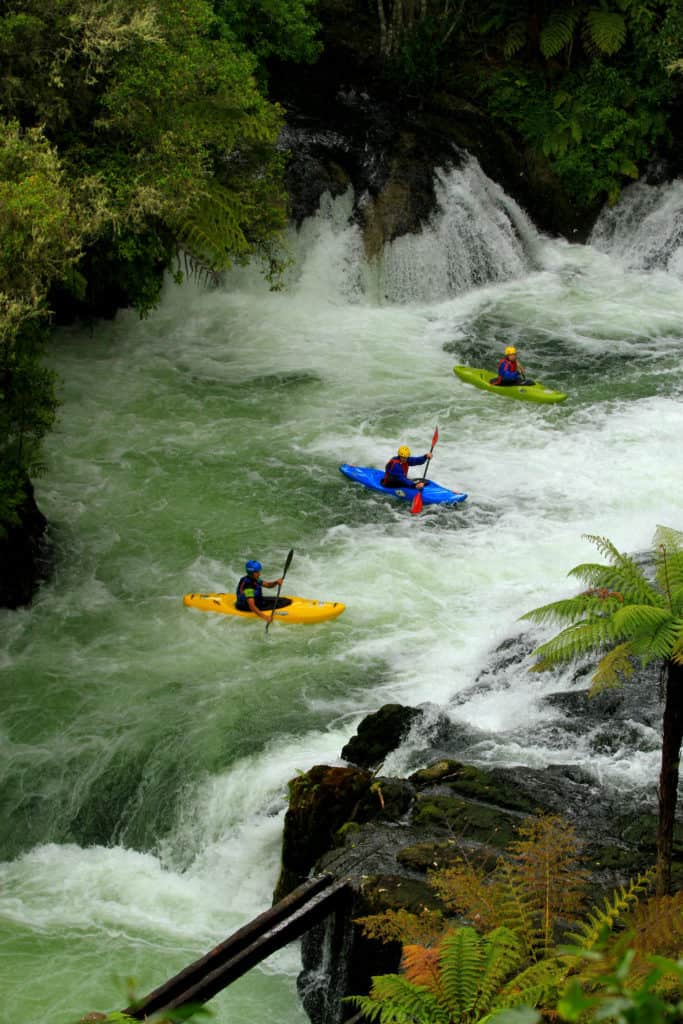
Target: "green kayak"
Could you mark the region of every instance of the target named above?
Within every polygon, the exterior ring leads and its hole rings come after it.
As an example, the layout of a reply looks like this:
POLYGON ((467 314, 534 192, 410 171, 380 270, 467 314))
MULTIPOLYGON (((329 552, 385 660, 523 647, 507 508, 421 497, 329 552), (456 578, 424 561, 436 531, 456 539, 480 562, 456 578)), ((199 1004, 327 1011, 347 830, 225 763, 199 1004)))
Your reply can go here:
POLYGON ((566 394, 549 388, 537 381, 532 384, 525 385, 499 386, 491 383, 496 377, 496 373, 488 370, 456 365, 453 372, 464 382, 486 391, 492 392, 507 398, 546 404, 562 402, 568 398, 566 394))

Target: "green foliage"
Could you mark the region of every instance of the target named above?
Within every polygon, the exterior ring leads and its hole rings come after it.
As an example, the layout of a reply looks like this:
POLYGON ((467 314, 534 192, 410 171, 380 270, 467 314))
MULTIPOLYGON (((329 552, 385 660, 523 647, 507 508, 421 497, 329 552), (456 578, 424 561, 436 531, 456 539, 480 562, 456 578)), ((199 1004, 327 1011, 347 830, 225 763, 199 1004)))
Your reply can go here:
POLYGON ((574 1024, 580 1021, 610 1021, 616 1024, 666 1024, 670 1021, 680 1021, 683 1011, 683 959, 674 960, 655 956, 650 958, 650 969, 637 985, 630 983, 629 977, 633 951, 627 949, 617 962, 613 970, 603 981, 599 990, 586 992, 580 981, 574 979, 568 985, 557 1007, 560 1019, 574 1024), (673 1000, 661 992, 662 980, 675 979, 673 1000))
POLYGON ((72 196, 66 183, 56 154, 39 129, 21 132, 17 122, 0 122, 0 319, 0 529, 18 522, 17 511, 24 499, 27 477, 42 470, 40 442, 53 423, 56 405, 53 374, 40 364, 46 336, 46 318, 45 293, 50 283, 69 274, 77 257, 80 238, 78 219, 72 211, 72 196))
MULTIPOLYGON (((474 922, 448 929, 427 944, 404 944, 401 976, 387 975, 374 978, 370 995, 352 997, 349 1001, 369 1019, 384 1024, 473 1024, 484 1021, 499 1024, 536 1024, 538 1016, 532 1008, 541 1006, 547 1019, 569 978, 575 978, 581 992, 610 989, 610 974, 622 961, 625 944, 631 951, 622 981, 633 985, 648 974, 653 954, 666 955, 678 949, 683 933, 680 896, 644 900, 655 875, 654 868, 643 873, 586 912, 583 898, 588 874, 576 863, 576 841, 571 830, 565 841, 566 822, 554 817, 530 818, 491 873, 473 870, 464 860, 454 867, 430 874, 430 881, 448 907, 474 922), (557 926, 572 922, 567 945, 557 945, 557 926), (546 917, 552 918, 552 927, 547 928, 546 917)), ((415 916, 400 912, 387 921, 387 913, 359 920, 364 931, 386 941, 416 935, 420 926, 415 916)))
POLYGON ((540 33, 539 42, 541 52, 546 59, 556 56, 572 42, 576 28, 580 18, 580 13, 575 7, 552 9, 540 33))
POLYGON ((367 1017, 385 1024, 407 1024, 414 1020, 430 1024, 449 1024, 453 1020, 468 1024, 480 1020, 492 1006, 503 979, 519 965, 522 955, 519 942, 513 931, 501 927, 482 937, 472 928, 467 926, 452 930, 444 936, 434 956, 420 947, 405 947, 403 964, 405 975, 385 975, 374 978, 370 995, 349 997, 349 1001, 367 1017))
POLYGON ((578 842, 573 828, 559 816, 546 815, 525 821, 517 830, 519 838, 510 844, 491 872, 486 872, 463 859, 453 866, 429 873, 429 881, 449 909, 463 914, 482 928, 503 925, 515 931, 523 942, 526 958, 536 960, 545 955, 555 941, 555 933, 559 920, 565 925, 574 918, 582 906, 587 874, 578 865, 578 842))
POLYGON ((683 534, 669 528, 659 527, 655 535, 656 577, 653 584, 633 559, 617 550, 606 538, 588 536, 608 560, 607 564, 586 563, 573 568, 569 574, 591 584, 590 588, 574 597, 543 606, 526 613, 522 618, 537 622, 569 621, 570 625, 537 649, 540 660, 536 668, 541 670, 594 651, 602 654, 594 678, 593 693, 608 685, 617 685, 620 674, 629 673, 628 660, 635 656, 644 666, 659 659, 683 665, 683 534))
POLYGON ((662 753, 659 786, 659 815, 657 839, 658 894, 663 896, 670 888, 673 835, 677 797, 681 744, 683 740, 683 715, 681 683, 683 672, 683 532, 659 526, 655 534, 655 579, 652 583, 634 560, 623 554, 606 538, 588 536, 608 560, 606 564, 583 564, 573 569, 571 574, 594 585, 572 599, 552 603, 530 611, 523 618, 538 622, 557 621, 570 623, 564 630, 537 648, 537 670, 543 670, 590 653, 601 656, 593 678, 592 695, 607 686, 615 686, 631 672, 630 659, 637 659, 643 666, 660 661, 666 678, 666 697, 662 723, 662 753))
POLYGON ((223 23, 222 28, 224 34, 236 44, 240 44, 257 57, 260 64, 274 55, 282 60, 312 62, 319 56, 322 46, 316 38, 319 25, 313 14, 318 0, 213 0, 214 10, 223 23))
POLYGON ((14 522, 27 477, 40 467, 40 441, 55 416, 54 381, 40 363, 50 301, 68 296, 68 307, 82 313, 113 313, 119 306, 134 305, 143 316, 158 303, 163 277, 179 253, 211 274, 258 254, 272 282, 283 265, 277 242, 288 213, 282 179, 284 156, 276 146, 283 112, 264 97, 255 76, 272 53, 291 59, 314 59, 317 49, 311 0, 216 0, 216 11, 207 0, 81 0, 16 0, 0 14, 0 459, 0 524, 14 522))
POLYGON ((665 104, 672 91, 671 81, 664 72, 651 67, 646 70, 630 63, 618 68, 609 66, 602 59, 593 61, 588 69, 574 70, 563 74, 557 87, 549 89, 542 72, 534 69, 504 69, 491 75, 486 86, 488 107, 494 116, 513 124, 532 147, 549 159, 571 199, 586 205, 616 199, 624 180, 638 177, 640 165, 649 159, 656 143, 667 131, 665 104))

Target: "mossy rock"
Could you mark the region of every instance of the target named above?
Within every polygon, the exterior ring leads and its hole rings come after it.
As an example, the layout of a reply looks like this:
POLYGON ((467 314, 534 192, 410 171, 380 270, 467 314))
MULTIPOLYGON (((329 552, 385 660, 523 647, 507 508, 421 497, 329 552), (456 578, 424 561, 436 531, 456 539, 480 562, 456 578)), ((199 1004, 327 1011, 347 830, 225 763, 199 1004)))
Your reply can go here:
POLYGON ((367 913, 378 913, 388 910, 405 910, 418 915, 425 909, 444 911, 444 905, 426 881, 394 875, 378 875, 365 879, 362 888, 362 897, 368 908, 367 913))
MULTIPOLYGON (((445 869, 463 859, 464 850, 463 845, 453 838, 442 841, 428 841, 420 842, 404 847, 397 852, 396 859, 404 868, 423 873, 445 869)), ((482 846, 474 847, 468 846, 466 850, 466 856, 469 863, 474 863, 488 871, 493 869, 499 855, 499 851, 492 851, 487 847, 482 846)))
MULTIPOLYGON (((656 841, 658 821, 657 815, 642 813, 637 815, 625 816, 619 819, 617 823, 622 840, 631 846, 643 851, 656 851, 656 841)), ((674 827, 673 854, 675 860, 683 860, 683 823, 678 822, 674 827)))
POLYGON ((371 785, 372 775, 359 768, 319 765, 293 779, 289 786, 290 800, 284 823, 281 873, 275 892, 275 900, 280 899, 307 878, 309 871, 320 857, 338 843, 338 833, 343 826, 355 819, 361 801, 371 785))
POLYGON ((480 804, 472 803, 454 796, 420 794, 417 800, 412 819, 414 827, 428 829, 445 829, 459 839, 480 842, 499 848, 507 846, 515 837, 515 830, 518 820, 500 809, 480 804))
POLYGON ((502 778, 499 773, 491 772, 453 760, 442 760, 411 775, 409 780, 418 787, 441 782, 460 795, 527 814, 535 814, 540 810, 538 803, 525 796, 513 779, 502 778))

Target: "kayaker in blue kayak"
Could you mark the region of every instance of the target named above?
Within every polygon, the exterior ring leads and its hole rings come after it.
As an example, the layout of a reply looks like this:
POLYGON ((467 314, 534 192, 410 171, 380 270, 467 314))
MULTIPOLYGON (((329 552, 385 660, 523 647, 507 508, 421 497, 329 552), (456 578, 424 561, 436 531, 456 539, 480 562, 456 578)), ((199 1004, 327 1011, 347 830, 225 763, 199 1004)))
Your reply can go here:
POLYGON ((517 351, 515 346, 507 346, 504 351, 504 356, 499 363, 497 369, 498 373, 498 377, 489 382, 499 386, 532 385, 534 382, 526 378, 524 368, 517 358, 517 351))
POLYGON ((274 606, 275 598, 268 598, 263 596, 262 591, 263 587, 270 588, 282 585, 284 579, 280 578, 273 581, 260 580, 260 576, 262 569, 262 564, 256 560, 248 560, 245 565, 246 574, 240 580, 236 589, 236 609, 243 611, 250 611, 268 621, 271 616, 265 613, 263 609, 271 611, 274 606))
POLYGON ((421 456, 412 456, 409 446, 403 445, 398 448, 397 454, 388 461, 385 467, 385 474, 381 481, 382 486, 390 488, 399 488, 420 489, 424 488, 424 482, 411 480, 407 475, 408 467, 422 465, 433 457, 431 451, 421 456))

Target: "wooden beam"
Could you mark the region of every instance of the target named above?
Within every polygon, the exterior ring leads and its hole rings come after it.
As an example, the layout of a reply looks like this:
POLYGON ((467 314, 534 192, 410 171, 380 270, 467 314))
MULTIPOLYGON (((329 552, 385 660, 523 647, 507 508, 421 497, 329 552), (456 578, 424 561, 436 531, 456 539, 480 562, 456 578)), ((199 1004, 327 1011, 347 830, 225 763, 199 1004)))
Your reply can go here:
POLYGON ((321 918, 327 916, 342 899, 348 884, 343 881, 336 881, 329 876, 321 876, 304 883, 273 907, 261 914, 221 943, 124 1012, 136 1020, 144 1020, 154 1013, 191 1004, 203 1004, 228 985, 282 946, 299 937, 321 918))

